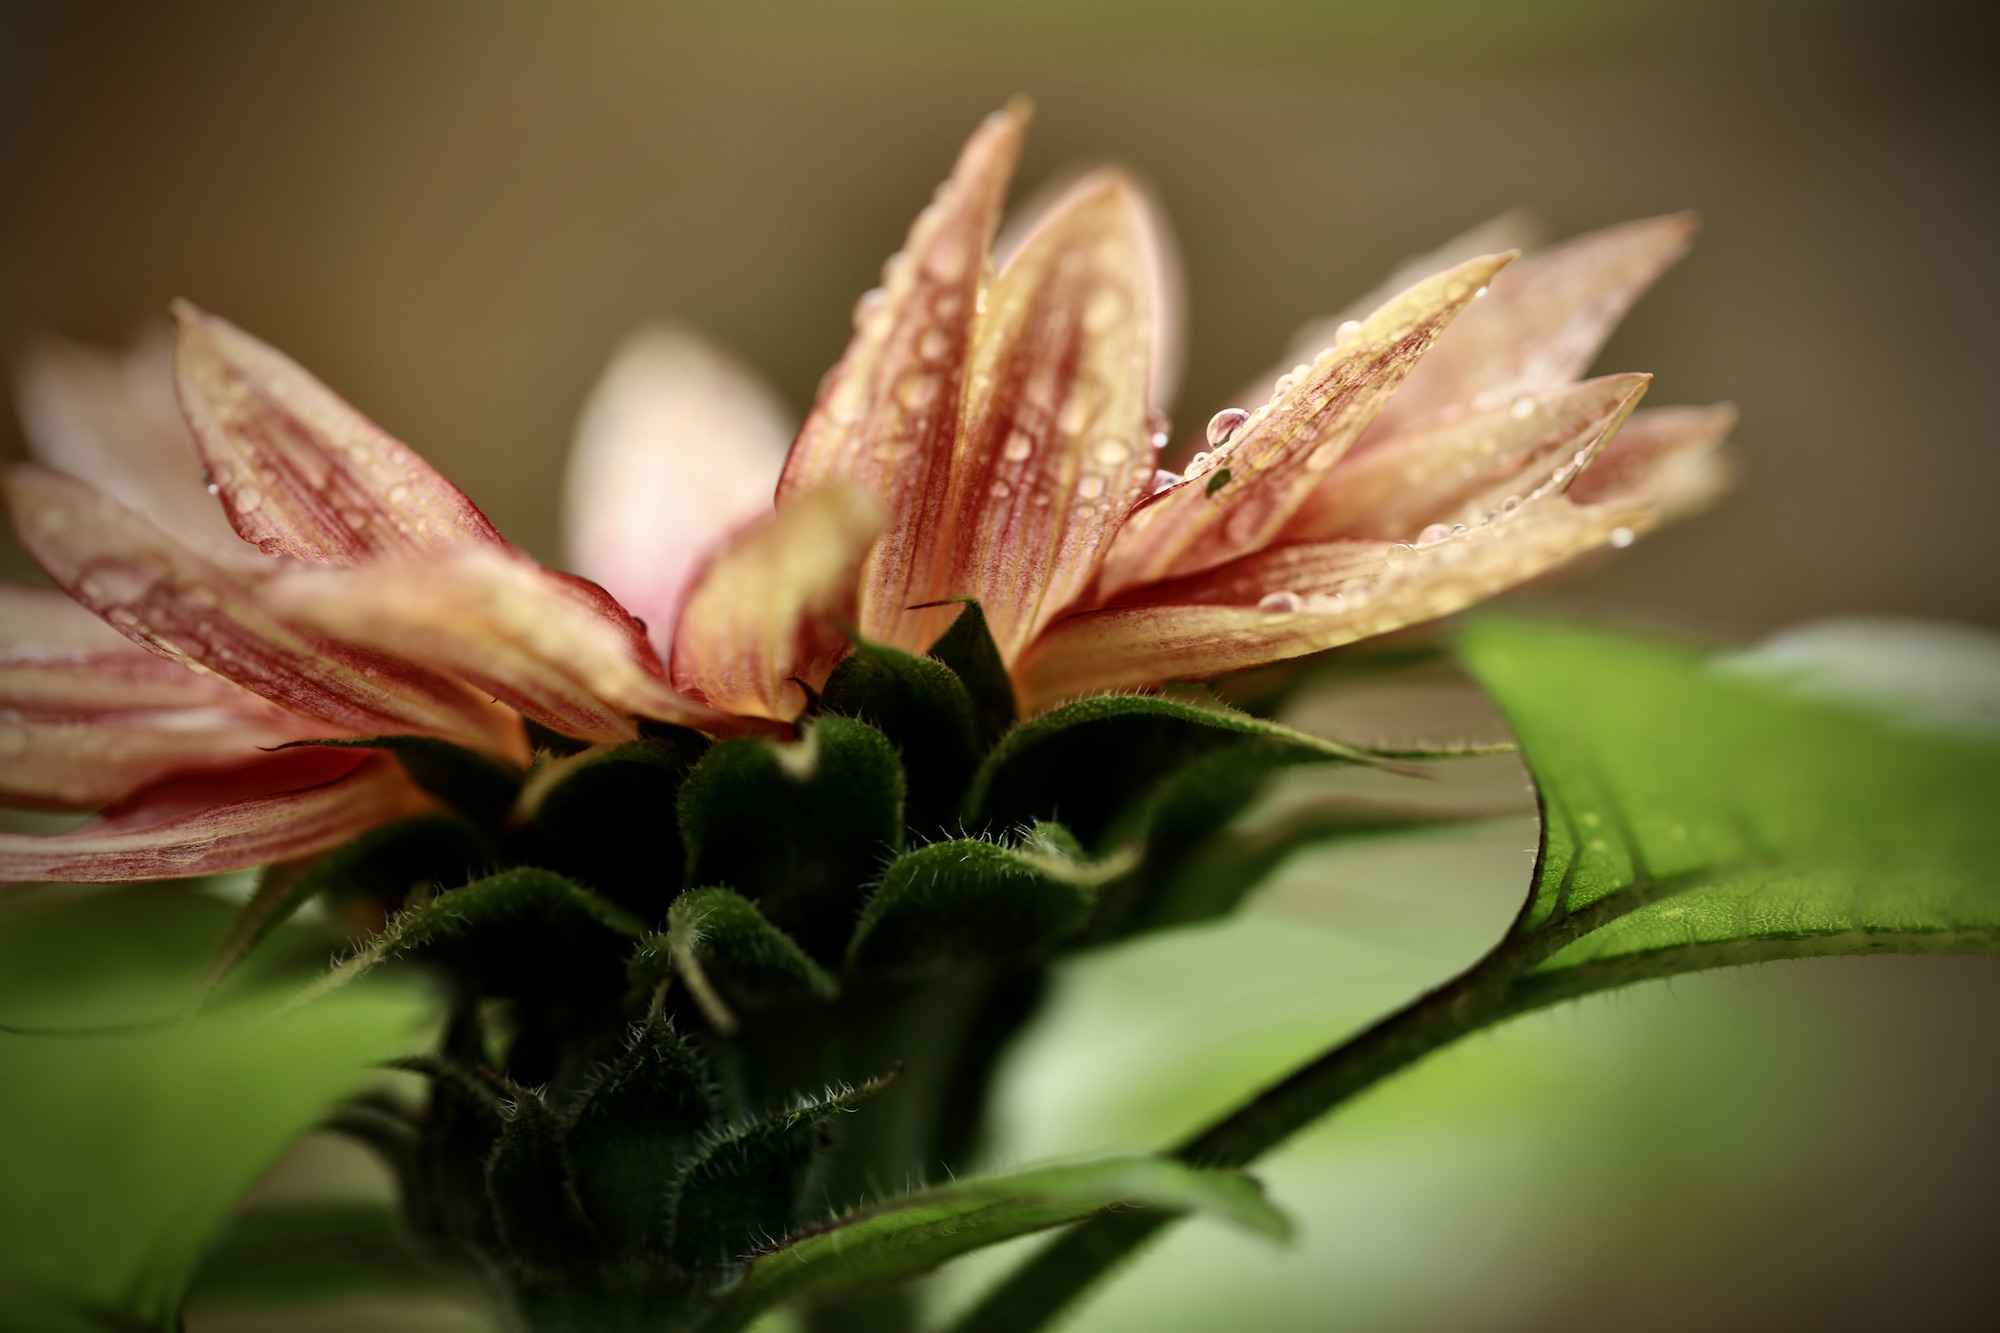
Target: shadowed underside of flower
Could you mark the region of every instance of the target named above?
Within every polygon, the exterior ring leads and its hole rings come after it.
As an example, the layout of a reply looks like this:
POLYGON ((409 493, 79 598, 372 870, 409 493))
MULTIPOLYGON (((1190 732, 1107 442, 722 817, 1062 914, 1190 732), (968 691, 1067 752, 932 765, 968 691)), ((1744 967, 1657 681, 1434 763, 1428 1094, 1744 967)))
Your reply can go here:
POLYGON ((1688 245, 1688 217, 1632 222, 1515 260, 1467 240, 1415 264, 1395 291, 1317 329, 1304 357, 1218 421, 1182 477, 1161 471, 1163 366, 1174 337, 1166 232, 1143 191, 1116 169, 1089 174, 1050 203, 996 268, 991 250, 1028 113, 1016 104, 986 120, 854 314, 855 332, 783 458, 781 413, 753 376, 683 331, 633 342, 597 390, 572 467, 571 542, 579 577, 546 569, 508 543, 452 483, 279 352, 217 317, 178 303, 174 347, 148 342, 122 360, 50 344, 24 366, 22 397, 37 464, 12 468, 4 483, 19 538, 73 604, 47 589, 0 589, 0 801, 105 813, 68 835, 0 835, 0 880, 143 878, 227 869, 316 853, 428 803, 389 756, 345 749, 307 761, 265 750, 294 740, 409 735, 442 738, 516 767, 530 758, 523 720, 590 744, 634 740, 646 719, 718 735, 788 735, 853 638, 922 653, 954 622, 957 598, 979 601, 1024 717, 1071 698, 1226 672, 1335 646, 1447 614, 1709 502, 1727 482, 1718 448, 1734 423, 1728 407, 1636 411, 1647 375, 1579 379, 1625 309, 1688 245))

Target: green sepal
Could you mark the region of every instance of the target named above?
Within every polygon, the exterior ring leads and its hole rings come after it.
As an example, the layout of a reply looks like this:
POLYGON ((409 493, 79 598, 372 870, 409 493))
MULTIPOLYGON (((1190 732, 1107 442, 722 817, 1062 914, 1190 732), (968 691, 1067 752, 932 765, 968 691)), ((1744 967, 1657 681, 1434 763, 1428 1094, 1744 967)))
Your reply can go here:
POLYGON ((734 1032, 737 1023, 731 1006, 752 1011, 799 998, 833 999, 839 994, 838 982, 794 941, 764 918, 755 905, 728 888, 710 887, 687 891, 677 898, 668 913, 668 930, 642 941, 628 968, 634 986, 650 989, 678 973, 713 1026, 723 1033, 734 1032))
POLYGON ((429 794, 479 824, 496 826, 509 814, 526 777, 526 771, 491 756, 433 737, 417 735, 385 735, 362 738, 317 739, 294 742, 275 748, 314 747, 381 749, 395 754, 413 782, 429 794))
POLYGON ((414 1255, 393 1208, 386 1201, 315 1199, 260 1204, 238 1212, 208 1247, 191 1286, 188 1303, 202 1309, 298 1305, 341 1298, 388 1294, 447 1294, 459 1285, 414 1255))
MULTIPOLYGON (((391 1066, 425 1077, 429 1088, 428 1103, 416 1126, 416 1140, 400 1194, 414 1236, 446 1257, 459 1258, 490 1250, 496 1241, 494 1217, 486 1196, 485 1167, 502 1132, 505 1118, 496 1091, 458 1058, 419 1055, 398 1061, 391 1066)), ((461 1010, 447 1027, 446 1045, 469 1057, 479 1041, 478 1023, 468 1010, 461 1010)), ((338 1118, 331 1126, 354 1135, 355 1129, 346 1118, 338 1118)), ((364 1134, 357 1136, 380 1150, 380 1145, 364 1134)), ((358 1107, 352 1102, 342 1113, 349 1117, 358 1107)))
POLYGON ((507 865, 507 855, 493 839, 464 820, 448 815, 416 815, 367 831, 314 863, 297 885, 294 898, 297 904, 323 894, 332 900, 358 896, 371 898, 393 911, 413 897, 451 890, 492 874, 507 865))
POLYGON ((538 769, 521 802, 560 865, 648 921, 657 921, 679 885, 685 855, 676 814, 676 802, 682 784, 710 744, 697 733, 676 729, 669 735, 591 749, 570 758, 555 760, 538 769))
POLYGON ((908 783, 908 824, 923 832, 942 830, 955 823, 964 794, 983 752, 973 699, 959 677, 941 661, 874 644, 856 643, 853 652, 834 669, 821 696, 821 707, 826 713, 860 719, 881 731, 900 752, 908 783))
POLYGON ((1059 827, 1044 824, 1015 849, 982 839, 957 839, 917 848, 892 863, 865 909, 847 952, 850 971, 905 977, 942 972, 962 964, 1021 962, 1048 954, 1059 942, 1077 934, 1091 917, 1096 887, 1124 866, 1100 866, 1075 859, 1076 843, 1059 827))
POLYGON ((1017 706, 1010 677, 977 599, 965 598, 964 608, 951 627, 928 649, 928 656, 946 665, 964 685, 971 699, 979 737, 985 746, 993 745, 1017 720, 1017 706))
POLYGON ((814 1161, 832 1140, 827 1122, 885 1086, 885 1078, 797 1103, 783 1112, 731 1130, 703 1143, 684 1171, 673 1199, 672 1261, 686 1269, 733 1271, 748 1255, 805 1225, 815 1204, 809 1189, 814 1161))
POLYGON ((628 1049, 605 1069, 572 1112, 566 1141, 568 1160, 581 1206, 602 1237, 626 1256, 663 1256, 670 1228, 669 1203, 675 1179, 717 1113, 707 1074, 696 1053, 665 1022, 655 1019, 634 1033, 628 1049))
POLYGON ((781 744, 759 739, 737 739, 718 744, 698 763, 679 793, 679 822, 686 848, 688 884, 726 885, 759 905, 765 916, 823 962, 838 958, 867 890, 883 863, 900 849, 903 836, 904 775, 893 746, 877 729, 851 718, 823 717, 812 724, 801 741, 781 744))
POLYGON ((516 1098, 486 1169, 487 1194, 494 1211, 499 1238, 509 1256, 531 1268, 555 1270, 594 1259, 598 1238, 579 1202, 564 1151, 562 1124, 538 1093, 524 1089, 516 1098))
POLYGON ((1380 763, 1378 756, 1217 705, 1204 706, 1153 696, 1110 695, 1076 701, 1020 725, 1009 732, 986 758, 967 798, 973 828, 996 828, 1055 818, 1089 847, 1100 847, 1118 818, 1187 762, 1250 737, 1263 738, 1313 758, 1328 762, 1380 763))
POLYGON ((1157 1156, 1122 1156, 965 1180, 869 1206, 755 1256, 740 1283, 699 1326, 701 1333, 735 1333, 778 1302, 829 1298, 869 1290, 916 1276, 974 1250, 1054 1227, 1121 1205, 1175 1214, 1200 1211, 1268 1239, 1285 1240, 1292 1230, 1288 1219, 1266 1200, 1256 1181, 1238 1172, 1198 1170, 1157 1156))

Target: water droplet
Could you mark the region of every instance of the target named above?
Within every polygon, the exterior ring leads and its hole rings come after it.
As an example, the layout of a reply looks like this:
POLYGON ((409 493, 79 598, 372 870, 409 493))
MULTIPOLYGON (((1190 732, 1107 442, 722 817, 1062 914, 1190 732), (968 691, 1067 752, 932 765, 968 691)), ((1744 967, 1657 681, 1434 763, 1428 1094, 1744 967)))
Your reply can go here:
POLYGON ((1003 479, 995 479, 989 488, 990 495, 995 498, 1004 498, 1011 493, 1011 486, 1003 479))
POLYGON ((1155 431, 1150 438, 1151 445, 1156 450, 1164 449, 1169 442, 1170 438, 1168 433, 1164 431, 1155 431))
POLYGON ((1085 499, 1094 499, 1104 491, 1105 481, 1101 475, 1095 474, 1087 474, 1080 479, 1077 486, 1078 494, 1085 499))
POLYGON ((912 377, 904 382, 899 391, 899 398, 904 405, 912 409, 921 410, 931 405, 939 395, 940 385, 937 379, 928 375, 912 377))
POLYGON ((919 354, 927 361, 941 361, 950 349, 951 340, 943 330, 931 329, 924 334, 919 345, 919 354))
POLYGON ((1450 531, 1451 535, 1459 535, 1468 531, 1468 525, 1461 522, 1452 524, 1450 531))
POLYGON ((1500 510, 1490 510, 1481 520, 1481 526, 1492 524, 1500 515, 1500 510))
POLYGON ((1336 328, 1334 336, 1334 345, 1337 347, 1351 340, 1360 333, 1363 326, 1361 321, 1349 319, 1340 323, 1336 328))
POLYGON ((1512 494, 1503 499, 1500 508, 1500 513, 1511 515, 1521 507, 1521 498, 1512 494))
POLYGON ((1227 442, 1251 415, 1241 408, 1226 408, 1214 415, 1208 424, 1206 432, 1207 441, 1211 448, 1218 447, 1227 442))
POLYGON ((1330 614, 1340 611, 1345 600, 1344 595, 1337 591, 1331 594, 1315 592, 1307 597, 1305 607, 1307 612, 1315 614, 1330 614))
POLYGON ((253 512, 262 506, 263 498, 260 491, 250 487, 244 487, 238 489, 232 496, 234 508, 240 514, 253 512))
POLYGON ((1524 420, 1533 415, 1535 408, 1534 400, 1526 395, 1515 400, 1511 408, 1511 415, 1518 420, 1524 420))
POLYGON ((1156 470, 1153 478, 1152 489, 1155 494, 1185 480, 1181 475, 1165 470, 1156 470))
POLYGON ((1365 577, 1350 580, 1342 584, 1340 591, 1343 596, 1358 601, 1365 600, 1375 592, 1375 584, 1373 580, 1365 577))
POLYGON ((864 324, 873 313, 881 308, 886 298, 886 294, 882 287, 875 287, 864 292, 856 302, 852 314, 853 322, 857 328, 864 324))
POLYGON ((1186 474, 1187 478, 1195 478, 1206 472, 1214 463, 1214 457, 1207 451, 1197 451, 1189 461, 1186 474))
POLYGON ((1026 433, 1016 430, 1010 434, 1003 451, 1003 457, 1011 461, 1019 461, 1027 459, 1032 452, 1033 446, 1032 440, 1026 433))
POLYGON ((1440 523, 1434 523, 1423 529, 1418 538, 1419 543, 1427 544, 1443 540, 1452 535, 1452 529, 1447 525, 1440 523))
POLYGON ((221 489, 219 485, 213 482, 209 482, 206 486, 206 490, 209 495, 214 496, 219 495, 221 489))
POLYGON ((1623 549, 1632 545, 1635 539, 1635 534, 1631 528, 1621 526, 1612 530, 1609 536, 1609 542, 1614 548, 1623 549))
POLYGON ((1407 563, 1415 548, 1408 544, 1398 544, 1390 547, 1385 554, 1385 563, 1392 568, 1398 568, 1403 566, 1407 563))
POLYGON ((1301 610, 1303 603, 1298 593, 1288 590, 1278 590, 1270 593, 1261 598, 1257 605, 1260 611, 1273 614, 1294 614, 1301 610))
POLYGON ((1130 455, 1131 451, 1128 445, 1117 439, 1106 438, 1095 445, 1094 456, 1097 462, 1106 467, 1114 467, 1124 462, 1130 455))
POLYGON ((1489 289, 1487 286, 1481 285, 1474 293, 1474 299, 1485 296, 1489 289))

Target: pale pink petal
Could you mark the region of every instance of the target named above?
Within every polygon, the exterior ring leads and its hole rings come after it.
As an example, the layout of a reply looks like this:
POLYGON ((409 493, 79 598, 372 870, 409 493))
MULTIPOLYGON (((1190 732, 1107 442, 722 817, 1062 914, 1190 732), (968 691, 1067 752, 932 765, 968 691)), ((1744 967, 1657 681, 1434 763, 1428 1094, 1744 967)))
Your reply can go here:
POLYGON ((1529 256, 1493 281, 1489 293, 1456 322, 1374 422, 1359 447, 1367 448, 1440 414, 1482 411, 1504 406, 1517 397, 1578 379, 1636 298, 1688 250, 1698 224, 1692 213, 1635 221, 1581 236, 1529 256))
POLYGON ((469 543, 502 545, 504 541, 467 497, 414 452, 378 427, 292 360, 232 324, 182 301, 173 305, 178 327, 175 366, 178 394, 213 482, 236 533, 262 550, 314 563, 357 565, 379 559, 441 552, 469 543))
POLYGON ((265 595, 269 575, 252 575, 221 566, 184 547, 139 515, 74 479, 29 465, 7 470, 3 486, 21 542, 60 587, 131 640, 173 661, 225 678, 293 712, 346 734, 424 733, 507 753, 519 745, 517 724, 461 684, 422 667, 318 634, 269 609, 265 595))
POLYGON ((1207 470, 1191 469, 1188 480, 1142 503, 1118 534, 1103 570, 1103 592, 1108 596, 1137 585, 1215 566, 1268 544, 1322 481, 1451 321, 1512 257, 1485 256, 1419 283, 1381 308, 1340 342, 1280 382, 1278 392, 1215 451, 1207 470))
POLYGON ((884 520, 879 504, 859 487, 835 484, 787 500, 768 518, 749 526, 724 545, 701 573, 681 612, 673 643, 672 680, 685 694, 731 714, 784 721, 797 717, 807 703, 803 685, 817 689, 848 646, 842 631, 851 622, 856 600, 856 575, 884 520))
POLYGON ((437 557, 347 570, 300 570, 274 578, 267 591, 272 605, 323 634, 452 672, 545 726, 571 736, 608 742, 633 739, 637 733, 632 714, 706 727, 719 719, 673 691, 641 625, 603 590, 581 579, 549 571, 518 555, 491 547, 469 547, 437 557))
POLYGON ((1380 542, 1326 542, 1279 547, 1175 584, 1145 590, 1152 603, 1085 612, 1057 622, 1034 644, 1013 675, 1025 705, 1036 712, 1072 697, 1180 678, 1207 678, 1232 670, 1330 648, 1462 610, 1595 547, 1621 543, 1650 521, 1650 511, 1639 505, 1576 506, 1552 487, 1491 523, 1422 547, 1380 542))
POLYGON ((648 625, 654 647, 666 653, 676 612, 702 553, 725 534, 767 511, 796 424, 780 399, 752 370, 700 335, 676 324, 652 324, 634 332, 620 346, 586 406, 569 459, 565 511, 566 545, 571 568, 604 588, 648 625))
POLYGON ((26 714, 0 708, 0 803, 37 808, 88 810, 118 800, 170 775, 227 769, 259 759, 269 748, 325 734, 326 729, 245 695, 249 708, 216 706, 125 710, 88 714, 26 714))
POLYGON ((103 819, 67 833, 46 836, 0 833, 0 884, 49 879, 70 882, 124 882, 217 873, 313 855, 339 846, 370 827, 435 807, 410 781, 393 755, 356 751, 306 750, 265 757, 252 765, 229 773, 171 780, 112 810, 103 819))
POLYGON ((869 557, 861 580, 859 631, 871 640, 921 652, 949 624, 956 608, 909 611, 934 571, 925 568, 924 535, 934 532, 947 497, 951 453, 960 414, 963 375, 987 252, 1029 113, 1018 102, 988 118, 963 148, 952 175, 914 222, 903 249, 884 266, 883 287, 863 297, 855 312, 856 332, 842 358, 829 373, 792 449, 777 492, 781 504, 835 481, 858 485, 880 499, 889 526, 869 557))
POLYGON ((974 346, 963 429, 953 457, 951 497, 933 535, 926 598, 967 595, 978 598, 1003 657, 1011 661, 1052 617, 1087 588, 1123 515, 1150 490, 1155 467, 1148 385, 1157 346, 1158 290, 1142 195, 1118 172, 1101 172, 1074 185, 1019 247, 988 291, 974 346))
POLYGON ((1414 541, 1429 525, 1473 524, 1513 496, 1516 501, 1543 483, 1551 465, 1589 457, 1601 442, 1614 436, 1650 382, 1650 375, 1632 374, 1606 377, 1525 396, 1510 406, 1401 435, 1366 453, 1350 456, 1337 465, 1286 527, 1285 540, 1294 542, 1360 538, 1414 541))
POLYGON ((29 659, 92 653, 134 651, 130 641, 56 587, 21 584, 0 584, 0 657, 29 659))
POLYGON ((1657 521, 1671 521, 1708 507, 1729 487, 1733 473, 1723 445, 1734 428, 1739 414, 1731 404, 1702 407, 1672 407, 1642 410, 1634 414, 1597 460, 1573 483, 1568 497, 1577 504, 1643 504, 1657 513, 1657 521))
POLYGON ((107 351, 54 338, 43 338, 32 345, 17 368, 17 397, 32 456, 45 465, 83 479, 206 555, 227 560, 252 561, 257 557, 233 532, 216 497, 205 490, 197 447, 174 394, 172 337, 163 329, 148 333, 127 352, 107 351))

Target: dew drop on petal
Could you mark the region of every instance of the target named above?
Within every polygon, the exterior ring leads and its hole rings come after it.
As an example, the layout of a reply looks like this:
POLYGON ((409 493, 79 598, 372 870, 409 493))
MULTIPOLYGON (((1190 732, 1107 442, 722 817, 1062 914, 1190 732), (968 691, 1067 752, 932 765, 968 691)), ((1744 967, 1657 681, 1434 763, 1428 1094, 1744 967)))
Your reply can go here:
POLYGON ((1344 595, 1337 591, 1331 594, 1315 592, 1306 598, 1305 608, 1307 612, 1315 614, 1331 614, 1340 610, 1345 600, 1344 595))
POLYGON ((1480 286, 1474 293, 1474 299, 1485 296, 1489 289, 1487 286, 1480 286))
POLYGON ((1400 567, 1406 564, 1414 551, 1414 547, 1408 544, 1398 544, 1390 547, 1385 554, 1385 561, 1392 568, 1400 567))
POLYGON ((1094 473, 1085 475, 1079 480, 1077 488, 1079 495, 1085 499, 1094 499, 1102 493, 1105 487, 1105 481, 1102 476, 1094 473))
POLYGON ((1195 478, 1205 473, 1214 463, 1214 457, 1207 451, 1198 451, 1189 461, 1186 474, 1187 478, 1195 478))
POLYGON ((1535 408, 1534 400, 1530 397, 1524 396, 1515 400, 1511 408, 1511 415, 1518 420, 1524 420, 1533 415, 1535 408))
POLYGON ((235 510, 240 514, 253 512, 262 506, 263 498, 260 491, 250 487, 241 487, 232 496, 235 510))
POLYGON ((1452 524, 1450 531, 1450 535, 1459 535, 1468 531, 1468 525, 1461 522, 1452 524))
POLYGON ((1239 408, 1227 408, 1217 413, 1208 424, 1205 436, 1211 448, 1218 447, 1228 441, 1249 417, 1251 413, 1239 408))
POLYGON ((1153 477, 1152 488, 1153 493, 1157 493, 1182 482, 1185 478, 1178 474, 1163 470, 1156 470, 1153 477))
POLYGON ((1010 494, 1012 489, 1008 482, 1003 479, 995 479, 989 488, 989 494, 995 498, 1003 498, 1010 494))
POLYGON ((1296 614, 1304 604, 1298 593, 1288 590, 1278 590, 1270 593, 1261 598, 1256 607, 1261 611, 1273 614, 1296 614))
POLYGON ((1632 528, 1621 526, 1613 529, 1609 536, 1610 545, 1619 549, 1623 549, 1632 545, 1635 539, 1635 535, 1632 528))
POLYGON ((221 488, 218 483, 210 482, 205 488, 208 494, 212 496, 219 496, 221 488))
POLYGON ((1011 433, 1003 449, 1003 457, 1011 461, 1019 461, 1027 459, 1031 454, 1033 447, 1032 441, 1026 433, 1017 430, 1011 433))
POLYGON ((1340 323, 1336 328, 1334 336, 1334 343, 1336 347, 1353 339, 1361 330, 1363 326, 1360 320, 1347 320, 1340 323))
POLYGON ((1117 439, 1107 438, 1102 440, 1095 446, 1094 455, 1097 462, 1106 467, 1114 467, 1124 462, 1130 455, 1131 451, 1128 445, 1117 439))
POLYGON ((1452 529, 1447 525, 1440 523, 1434 523, 1423 529, 1418 539, 1419 543, 1427 544, 1443 540, 1452 535, 1452 529))
POLYGON ((1169 434, 1164 431, 1156 431, 1151 435, 1150 440, 1152 447, 1156 450, 1164 449, 1169 442, 1169 434))
POLYGON ((1363 577, 1350 580, 1341 585, 1340 595, 1358 601, 1364 600, 1371 596, 1375 590, 1374 580, 1363 577))
POLYGON ((941 361, 950 349, 950 339, 944 331, 934 328, 926 332, 920 341, 919 354, 927 361, 941 361))
POLYGON ((1509 495, 1501 502, 1500 511, 1504 514, 1512 514, 1520 508, 1522 502, 1519 496, 1509 495))
POLYGON ((882 287, 875 287, 864 292, 854 305, 852 313, 853 322, 858 329, 871 315, 881 307, 886 299, 886 295, 882 287))

